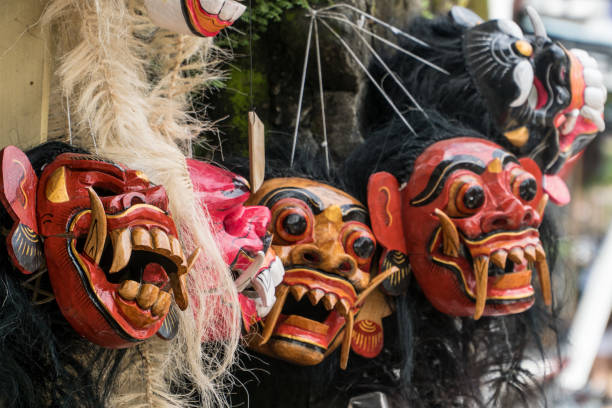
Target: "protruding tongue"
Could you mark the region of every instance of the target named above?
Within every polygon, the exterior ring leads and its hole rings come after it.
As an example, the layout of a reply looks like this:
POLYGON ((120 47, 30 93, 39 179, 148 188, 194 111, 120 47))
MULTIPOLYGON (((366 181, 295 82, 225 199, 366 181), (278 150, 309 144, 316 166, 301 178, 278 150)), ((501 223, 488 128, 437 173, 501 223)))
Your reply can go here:
POLYGON ((556 175, 544 175, 544 182, 543 186, 544 190, 549 196, 552 201, 557 205, 562 206, 566 205, 570 202, 571 198, 570 193, 566 184, 564 180, 560 176, 556 175))

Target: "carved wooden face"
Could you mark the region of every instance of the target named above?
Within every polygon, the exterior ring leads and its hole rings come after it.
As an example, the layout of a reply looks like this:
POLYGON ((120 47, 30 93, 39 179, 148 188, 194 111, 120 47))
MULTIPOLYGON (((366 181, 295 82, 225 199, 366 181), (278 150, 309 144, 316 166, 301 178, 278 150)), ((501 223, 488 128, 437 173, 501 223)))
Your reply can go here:
POLYGON ((265 322, 262 342, 251 342, 250 348, 298 365, 314 365, 319 363, 342 343, 343 355, 348 355, 354 318, 359 309, 356 304, 359 293, 367 287, 370 281, 369 271, 376 240, 367 224, 367 214, 363 205, 349 195, 328 185, 301 178, 280 178, 266 181, 249 202, 253 204, 266 205, 272 212, 271 230, 274 235, 272 246, 281 259, 285 268, 284 280, 277 288, 277 301, 265 322))
POLYGON ((239 291, 245 289, 243 303, 254 302, 258 316, 247 316, 243 306, 243 312, 247 321, 257 320, 258 317, 265 317, 276 300, 275 295, 275 287, 282 281, 283 271, 282 264, 271 247, 272 235, 267 231, 271 218, 270 210, 264 206, 244 206, 245 201, 250 197, 250 190, 246 180, 234 173, 204 162, 188 159, 187 163, 195 194, 206 209, 212 222, 217 242, 221 250, 224 260, 233 272, 239 291))
POLYGON ((531 159, 517 159, 491 142, 472 138, 456 138, 435 143, 426 149, 416 161, 412 175, 402 192, 403 220, 407 249, 414 275, 429 301, 441 312, 458 316, 497 315, 522 312, 534 303, 534 290, 531 283, 533 269, 538 272, 545 299, 550 300, 549 278, 546 257, 539 238, 538 228, 547 198, 542 192, 540 170, 531 159))
POLYGON ((188 306, 185 280, 189 262, 184 257, 175 226, 167 210, 167 197, 163 187, 153 186, 141 173, 91 155, 67 153, 59 155, 55 160, 45 167, 38 183, 33 172, 21 170, 31 168, 26 156, 15 148, 6 148, 3 154, 3 202, 10 210, 16 223, 15 232, 27 226, 29 236, 12 233, 10 249, 17 267, 25 273, 35 272, 36 266, 31 262, 20 262, 26 254, 20 249, 19 240, 30 243, 32 247, 25 252, 42 254, 37 246, 40 234, 44 239, 44 255, 53 291, 60 309, 74 329, 89 340, 104 347, 122 348, 127 347, 150 337, 159 331, 162 336, 169 335, 176 328, 163 325, 173 298, 182 310, 188 306), (36 211, 24 216, 13 210, 24 202, 36 202, 36 211), (12 179, 20 180, 22 188, 9 194, 12 179))
POLYGON ((152 21, 161 27, 183 34, 210 37, 216 36, 223 29, 233 24, 244 12, 245 6, 234 0, 144 0, 152 21))

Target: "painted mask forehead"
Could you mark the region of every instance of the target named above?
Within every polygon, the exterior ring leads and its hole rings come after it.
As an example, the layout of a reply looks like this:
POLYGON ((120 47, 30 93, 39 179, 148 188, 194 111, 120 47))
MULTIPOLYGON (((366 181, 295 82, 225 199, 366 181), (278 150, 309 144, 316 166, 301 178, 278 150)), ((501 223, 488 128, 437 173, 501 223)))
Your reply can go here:
POLYGON ((414 196, 426 189, 427 185, 449 174, 458 168, 465 168, 477 172, 486 167, 488 163, 498 157, 504 164, 508 161, 516 161, 515 157, 502 149, 497 145, 487 140, 467 137, 462 137, 437 142, 427 148, 417 159, 414 166, 414 170, 407 186, 410 196, 414 196), (457 167, 458 162, 463 165, 457 167))

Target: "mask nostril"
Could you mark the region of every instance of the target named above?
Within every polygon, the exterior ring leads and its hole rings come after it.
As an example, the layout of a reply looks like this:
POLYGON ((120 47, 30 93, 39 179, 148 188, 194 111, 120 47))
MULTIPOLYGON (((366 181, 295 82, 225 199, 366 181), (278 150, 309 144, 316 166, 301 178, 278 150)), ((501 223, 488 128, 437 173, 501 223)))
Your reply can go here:
POLYGON ((307 263, 316 264, 320 263, 321 259, 321 258, 318 254, 314 252, 309 251, 302 254, 302 257, 307 263))
POLYGON ((524 225, 528 225, 531 224, 532 220, 532 216, 531 212, 527 212, 523 218, 523 223, 524 225))
POLYGON ((507 226, 507 219, 503 217, 502 217, 495 219, 492 223, 493 228, 495 229, 499 229, 503 228, 507 226))
POLYGON ((352 270, 352 266, 350 262, 346 261, 344 262, 343 262, 338 266, 338 270, 341 272, 349 272, 352 270))

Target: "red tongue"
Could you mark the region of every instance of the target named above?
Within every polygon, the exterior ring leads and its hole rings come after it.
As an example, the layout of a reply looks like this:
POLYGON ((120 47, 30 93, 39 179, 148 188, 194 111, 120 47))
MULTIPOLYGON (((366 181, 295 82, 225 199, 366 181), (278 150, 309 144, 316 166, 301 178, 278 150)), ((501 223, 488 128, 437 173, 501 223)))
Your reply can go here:
POLYGON ((149 263, 145 268, 143 274, 142 280, 145 282, 155 284, 164 284, 169 281, 169 279, 163 267, 158 264, 154 263, 149 263))
POLYGON ((563 206, 569 203, 571 199, 570 193, 566 184, 564 180, 560 176, 556 175, 544 175, 544 184, 543 186, 544 190, 549 196, 553 203, 560 206, 563 206))

